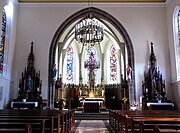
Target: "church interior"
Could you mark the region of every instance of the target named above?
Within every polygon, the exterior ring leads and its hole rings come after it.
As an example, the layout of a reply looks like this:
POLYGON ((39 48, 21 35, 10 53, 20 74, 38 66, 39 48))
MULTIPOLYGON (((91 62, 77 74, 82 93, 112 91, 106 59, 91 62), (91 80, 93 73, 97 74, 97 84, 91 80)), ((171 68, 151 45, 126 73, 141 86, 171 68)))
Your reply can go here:
MULTIPOLYGON (((180 131, 180 101, 180 0, 76 0, 0 0, 0 24, 1 28, 0 59, 0 133, 6 126, 7 133, 16 128, 18 133, 22 130, 27 133, 38 131, 43 133, 48 132, 54 133, 83 132, 75 126, 86 124, 87 120, 103 120, 103 126, 108 129, 104 132, 124 133, 125 132, 145 132, 150 129, 152 133, 160 133, 162 128, 168 132, 180 131), (8 124, 12 124, 12 129, 8 129, 8 124), (138 123, 138 127, 134 126, 138 123)), ((88 123, 95 123, 95 128, 98 121, 88 123)))

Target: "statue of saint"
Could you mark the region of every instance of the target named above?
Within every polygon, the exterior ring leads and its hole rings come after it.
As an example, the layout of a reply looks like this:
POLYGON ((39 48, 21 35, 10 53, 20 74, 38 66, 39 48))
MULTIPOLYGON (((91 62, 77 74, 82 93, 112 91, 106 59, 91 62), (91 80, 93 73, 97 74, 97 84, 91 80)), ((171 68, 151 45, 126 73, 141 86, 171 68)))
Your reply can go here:
POLYGON ((62 88, 62 78, 61 73, 59 78, 58 76, 55 86, 55 88, 58 89, 62 88))
POLYGON ((56 70, 56 64, 54 64, 52 71, 52 79, 55 79, 56 77, 57 68, 56 70))
POLYGON ((131 77, 132 73, 132 69, 128 63, 128 66, 126 70, 127 72, 127 79, 129 80, 133 79, 131 77))
POLYGON ((29 74, 27 81, 27 91, 32 91, 32 84, 33 86, 32 80, 30 75, 29 74))

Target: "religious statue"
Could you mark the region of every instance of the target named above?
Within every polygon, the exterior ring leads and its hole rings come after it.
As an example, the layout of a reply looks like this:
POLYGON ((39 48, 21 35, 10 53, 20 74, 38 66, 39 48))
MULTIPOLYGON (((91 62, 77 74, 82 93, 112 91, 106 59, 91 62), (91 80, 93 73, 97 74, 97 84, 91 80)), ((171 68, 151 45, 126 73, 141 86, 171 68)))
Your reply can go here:
POLYGON ((62 88, 62 78, 61 73, 59 78, 58 76, 55 86, 55 88, 58 89, 62 88))
POLYGON ((56 68, 56 64, 54 64, 52 71, 52 79, 55 79, 57 70, 56 68))
POLYGON ((32 80, 30 75, 29 74, 27 81, 27 91, 32 91, 32 84, 33 86, 32 80))
POLYGON ((131 74, 132 76, 132 69, 128 63, 128 66, 126 70, 127 72, 127 79, 130 80, 132 79, 131 74))

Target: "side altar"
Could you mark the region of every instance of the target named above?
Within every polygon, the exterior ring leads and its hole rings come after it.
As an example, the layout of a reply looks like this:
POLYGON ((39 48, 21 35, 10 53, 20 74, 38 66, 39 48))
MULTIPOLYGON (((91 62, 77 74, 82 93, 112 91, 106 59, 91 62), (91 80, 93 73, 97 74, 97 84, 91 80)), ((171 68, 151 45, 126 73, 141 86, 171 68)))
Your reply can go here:
POLYGON ((33 51, 33 45, 34 43, 32 41, 31 46, 30 52, 29 54, 27 64, 27 68, 25 68, 24 73, 23 71, 21 77, 19 81, 18 94, 17 98, 12 101, 11 104, 11 108, 26 109, 31 109, 36 108, 41 109, 43 105, 44 104, 41 96, 42 86, 42 82, 40 79, 40 71, 36 72, 36 70, 34 66, 35 59, 33 51))
POLYGON ((171 110, 174 108, 174 104, 170 102, 172 101, 170 99, 169 101, 166 97, 165 80, 163 80, 162 75, 162 74, 157 66, 157 62, 156 57, 154 53, 153 46, 153 44, 152 41, 150 45, 151 51, 149 59, 149 64, 147 72, 144 73, 144 79, 142 82, 142 88, 143 98, 144 99, 140 100, 140 104, 142 104, 142 109, 146 110, 150 109, 151 110, 160 110, 158 109, 165 110, 171 110))

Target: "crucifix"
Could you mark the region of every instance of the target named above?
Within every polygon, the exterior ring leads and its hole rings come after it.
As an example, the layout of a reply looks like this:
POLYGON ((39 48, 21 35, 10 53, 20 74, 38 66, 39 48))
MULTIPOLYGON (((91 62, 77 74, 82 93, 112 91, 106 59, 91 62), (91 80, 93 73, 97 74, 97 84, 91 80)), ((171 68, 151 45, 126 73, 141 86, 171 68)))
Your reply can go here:
POLYGON ((87 50, 88 54, 88 58, 84 63, 84 67, 88 69, 89 73, 88 74, 89 86, 90 90, 95 89, 95 85, 94 87, 95 83, 95 70, 100 68, 100 64, 97 60, 96 62, 95 54, 95 50, 91 47, 90 46, 87 50))

